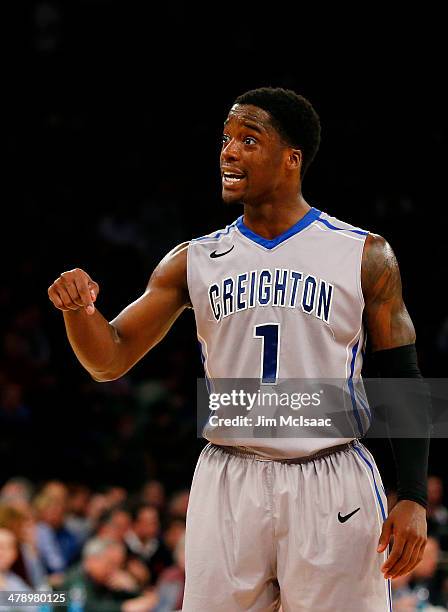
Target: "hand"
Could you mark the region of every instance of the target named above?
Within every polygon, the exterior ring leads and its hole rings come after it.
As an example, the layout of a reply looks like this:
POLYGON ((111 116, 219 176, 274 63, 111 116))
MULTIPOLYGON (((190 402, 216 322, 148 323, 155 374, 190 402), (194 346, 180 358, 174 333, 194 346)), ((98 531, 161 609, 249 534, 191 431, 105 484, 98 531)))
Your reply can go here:
POLYGON ((91 279, 86 272, 79 268, 63 272, 48 289, 48 294, 50 299, 56 308, 63 311, 76 311, 84 308, 88 315, 92 315, 95 310, 94 304, 99 292, 99 285, 91 279))
POLYGON ((413 570, 422 558, 427 539, 426 510, 416 502, 408 500, 401 500, 394 507, 384 523, 377 550, 380 554, 386 549, 392 536, 393 542, 391 553, 381 568, 385 579, 398 577, 406 574, 413 570))
POLYGON ((143 562, 136 558, 132 558, 127 562, 126 570, 137 580, 140 585, 144 585, 148 583, 150 578, 150 573, 147 566, 143 562))
POLYGON ((107 586, 112 590, 133 592, 138 590, 138 584, 135 578, 129 573, 123 570, 117 570, 108 578, 107 582, 107 586))

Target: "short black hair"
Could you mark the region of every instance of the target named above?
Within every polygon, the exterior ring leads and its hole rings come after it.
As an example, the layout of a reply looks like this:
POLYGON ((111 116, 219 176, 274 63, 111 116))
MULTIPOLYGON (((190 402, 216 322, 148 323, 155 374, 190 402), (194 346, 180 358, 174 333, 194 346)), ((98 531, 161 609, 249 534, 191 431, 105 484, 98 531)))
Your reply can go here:
POLYGON ((281 137, 288 145, 301 150, 303 158, 301 172, 302 178, 315 156, 319 148, 321 135, 321 128, 319 116, 309 101, 304 97, 289 89, 268 87, 263 87, 248 91, 237 97, 234 104, 254 105, 268 112, 271 118, 271 123, 281 137))

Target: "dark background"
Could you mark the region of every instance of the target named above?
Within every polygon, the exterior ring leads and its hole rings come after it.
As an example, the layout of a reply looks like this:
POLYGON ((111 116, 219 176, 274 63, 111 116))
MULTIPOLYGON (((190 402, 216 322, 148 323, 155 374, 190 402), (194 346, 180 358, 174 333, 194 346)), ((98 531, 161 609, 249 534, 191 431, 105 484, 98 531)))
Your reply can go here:
MULTIPOLYGON (((309 98, 322 118, 322 146, 304 182, 303 193, 309 203, 340 218, 385 236, 394 248, 401 266, 406 304, 416 326, 421 370, 426 377, 446 377, 448 358, 448 316, 445 297, 446 257, 446 191, 447 101, 441 16, 418 10, 395 16, 377 6, 361 13, 317 7, 315 15, 307 15, 299 2, 293 15, 287 6, 217 5, 213 11, 184 3, 155 8, 146 3, 94 0, 65 3, 43 0, 14 4, 7 19, 7 71, 4 92, 8 107, 3 116, 6 170, 3 182, 0 380, 0 482, 18 473, 36 481, 56 477, 97 486, 110 482, 136 489, 148 477, 160 478, 171 490, 189 485, 201 443, 195 436, 195 377, 201 373, 192 313, 184 314, 163 342, 122 380, 98 386, 81 368, 67 345, 61 315, 48 303, 47 288, 62 271, 81 266, 101 285, 98 308, 109 319, 141 294, 157 261, 177 243, 221 227, 241 214, 239 207, 226 209, 221 201, 218 156, 222 123, 235 96, 250 88, 265 85, 290 87, 309 98)), ((387 443, 372 444, 388 485, 393 486, 394 474, 387 443)), ((433 442, 430 471, 448 477, 443 440, 433 442)))

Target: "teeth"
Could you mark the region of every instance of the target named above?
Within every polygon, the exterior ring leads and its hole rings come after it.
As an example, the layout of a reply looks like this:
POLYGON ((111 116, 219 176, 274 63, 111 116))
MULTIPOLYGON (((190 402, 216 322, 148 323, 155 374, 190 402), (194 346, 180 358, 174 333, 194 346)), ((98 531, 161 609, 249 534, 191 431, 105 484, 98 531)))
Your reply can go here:
POLYGON ((227 182, 235 183, 243 179, 245 177, 243 176, 238 176, 226 173, 224 173, 223 176, 224 180, 227 182))

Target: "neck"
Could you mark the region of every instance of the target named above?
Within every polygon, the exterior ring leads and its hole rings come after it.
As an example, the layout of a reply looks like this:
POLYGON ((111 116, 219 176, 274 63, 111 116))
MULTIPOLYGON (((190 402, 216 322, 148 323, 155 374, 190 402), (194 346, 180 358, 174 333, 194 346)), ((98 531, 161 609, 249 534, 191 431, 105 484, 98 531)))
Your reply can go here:
POLYGON ((279 204, 267 203, 255 206, 247 203, 244 204, 244 224, 252 231, 266 239, 272 239, 286 231, 301 219, 311 208, 300 193, 297 197, 290 201, 279 204))

